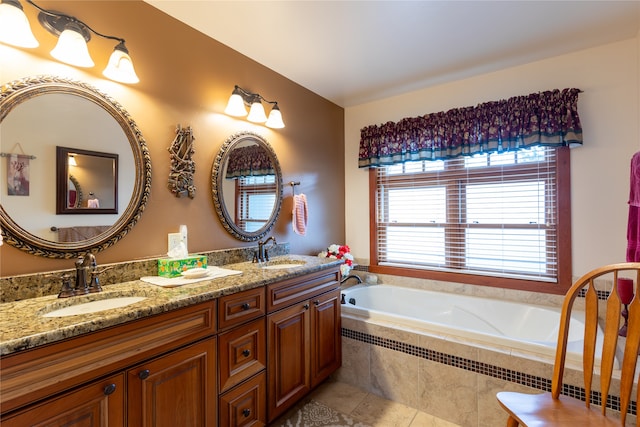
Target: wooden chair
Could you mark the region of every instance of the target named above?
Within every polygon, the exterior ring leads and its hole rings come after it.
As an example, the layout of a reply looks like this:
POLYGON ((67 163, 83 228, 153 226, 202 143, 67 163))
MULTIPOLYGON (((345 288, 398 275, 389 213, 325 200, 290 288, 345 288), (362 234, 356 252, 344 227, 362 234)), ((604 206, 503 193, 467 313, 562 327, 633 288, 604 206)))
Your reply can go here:
MULTIPOLYGON (((598 426, 618 426, 625 425, 627 410, 631 398, 640 341, 640 297, 634 297, 629 306, 627 338, 624 348, 620 378, 620 418, 607 416, 605 405, 598 409, 591 407, 592 385, 594 374, 594 359, 596 355, 596 338, 598 327, 598 297, 594 282, 596 278, 613 280, 609 295, 606 301, 606 314, 600 317, 605 319, 603 328, 604 334, 601 354, 600 379, 600 387, 603 403, 609 391, 618 341, 618 332, 621 326, 621 300, 616 285, 618 277, 633 279, 637 288, 640 278, 640 263, 621 263, 601 267, 586 274, 576 281, 566 294, 562 309, 552 382, 551 393, 529 394, 513 392, 498 392, 497 399, 508 414, 507 427, 528 426, 568 426, 575 427, 598 426), (586 401, 581 400, 560 394, 563 387, 563 378, 570 320, 574 301, 583 288, 585 289, 585 320, 583 366, 583 376, 586 401)), ((640 402, 640 386, 635 400, 640 402)), ((637 416, 636 426, 640 426, 640 416, 637 416)))

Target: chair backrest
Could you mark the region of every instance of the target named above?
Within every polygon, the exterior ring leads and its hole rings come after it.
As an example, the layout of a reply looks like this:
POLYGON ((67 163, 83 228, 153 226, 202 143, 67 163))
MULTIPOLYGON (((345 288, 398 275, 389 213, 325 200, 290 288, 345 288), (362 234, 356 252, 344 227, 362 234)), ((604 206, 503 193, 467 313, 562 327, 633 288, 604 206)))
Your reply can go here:
MULTIPOLYGON (((586 406, 590 407, 596 354, 598 350, 596 343, 600 316, 604 321, 601 329, 604 333, 600 355, 600 387, 602 399, 602 413, 606 412, 606 401, 610 386, 618 345, 619 330, 623 324, 621 296, 617 284, 619 279, 626 279, 627 284, 631 283, 634 290, 634 298, 628 306, 628 329, 622 361, 620 387, 621 422, 624 423, 631 396, 640 342, 640 297, 637 296, 640 279, 640 263, 620 263, 600 267, 584 275, 574 283, 565 296, 562 310, 552 385, 552 396, 557 399, 562 390, 564 369, 572 307, 576 297, 584 295, 585 311, 583 366, 586 406), (607 299, 603 304, 606 312, 599 316, 599 296, 607 299)), ((637 402, 640 396, 640 386, 638 388, 637 402)))

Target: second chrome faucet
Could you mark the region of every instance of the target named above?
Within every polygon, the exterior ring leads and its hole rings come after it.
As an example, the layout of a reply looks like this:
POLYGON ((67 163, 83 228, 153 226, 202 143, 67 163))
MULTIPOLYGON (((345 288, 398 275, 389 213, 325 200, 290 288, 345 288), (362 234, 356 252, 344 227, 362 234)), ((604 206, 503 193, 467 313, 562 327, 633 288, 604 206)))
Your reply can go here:
POLYGON ((271 241, 273 242, 273 246, 277 245, 276 238, 272 236, 263 241, 258 241, 258 250, 254 254, 253 262, 264 262, 269 261, 268 249, 266 247, 267 243, 271 241))

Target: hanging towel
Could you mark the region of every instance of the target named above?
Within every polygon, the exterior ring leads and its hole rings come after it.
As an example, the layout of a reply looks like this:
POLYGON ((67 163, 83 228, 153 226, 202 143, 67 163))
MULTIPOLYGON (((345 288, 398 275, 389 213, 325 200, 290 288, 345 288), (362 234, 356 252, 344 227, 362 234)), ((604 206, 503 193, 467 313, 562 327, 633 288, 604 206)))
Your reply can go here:
POLYGON ((628 217, 627 236, 628 243, 626 260, 629 262, 640 262, 640 151, 633 156, 631 161, 630 180, 629 213, 628 217))
POLYGON ((292 223, 293 229, 295 233, 301 235, 305 235, 307 226, 308 219, 308 215, 307 200, 304 194, 293 195, 293 218, 292 223))
POLYGON ((76 226, 72 227, 63 227, 57 228, 58 234, 58 242, 76 242, 85 240, 90 239, 98 235, 103 233, 108 230, 112 226, 76 226))

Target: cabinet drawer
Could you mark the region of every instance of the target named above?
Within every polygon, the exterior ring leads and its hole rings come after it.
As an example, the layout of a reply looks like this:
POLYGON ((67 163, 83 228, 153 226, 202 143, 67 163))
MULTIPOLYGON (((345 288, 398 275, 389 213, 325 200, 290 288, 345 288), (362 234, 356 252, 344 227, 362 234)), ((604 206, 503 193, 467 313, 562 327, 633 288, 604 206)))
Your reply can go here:
POLYGON ((0 372, 0 402, 3 412, 12 410, 29 403, 50 396, 133 364, 215 333, 215 302, 203 303, 130 322, 90 334, 83 335, 57 343, 10 355, 2 358, 2 368, 0 372))
POLYGON ((218 300, 218 329, 223 330, 228 328, 257 318, 265 314, 265 292, 264 287, 257 288, 221 297, 218 300))
POLYGON ((266 425, 266 374, 262 372, 244 383, 220 396, 219 403, 219 426, 248 426, 257 427, 266 425))
POLYGON ((280 309, 333 289, 339 287, 339 271, 337 266, 333 269, 325 270, 276 283, 267 286, 267 311, 270 312, 280 309))
POLYGON ((239 326, 229 331, 219 335, 218 339, 219 345, 219 390, 221 393, 233 387, 266 367, 266 348, 265 319, 261 318, 245 325, 239 326))

